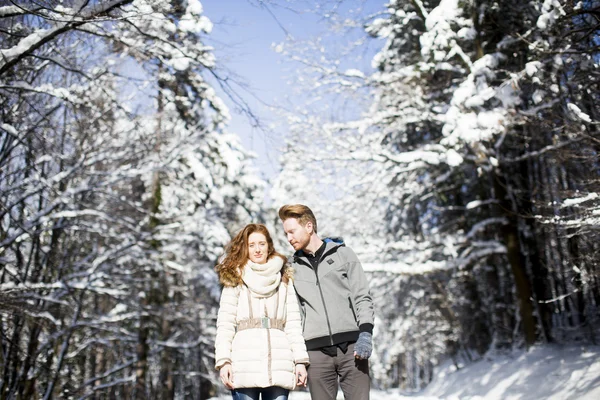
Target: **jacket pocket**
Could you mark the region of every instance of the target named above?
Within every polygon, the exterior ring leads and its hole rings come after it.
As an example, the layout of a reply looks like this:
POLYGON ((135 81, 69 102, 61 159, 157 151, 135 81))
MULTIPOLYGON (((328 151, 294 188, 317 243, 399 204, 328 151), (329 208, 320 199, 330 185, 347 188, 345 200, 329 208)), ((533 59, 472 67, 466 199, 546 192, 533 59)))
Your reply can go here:
POLYGON ((301 320, 302 330, 303 333, 305 329, 306 311, 306 307, 303 301, 299 301, 299 308, 301 320))
POLYGON ((356 322, 358 323, 358 321, 355 308, 354 307, 351 297, 352 296, 348 296, 348 303, 355 321, 356 322))

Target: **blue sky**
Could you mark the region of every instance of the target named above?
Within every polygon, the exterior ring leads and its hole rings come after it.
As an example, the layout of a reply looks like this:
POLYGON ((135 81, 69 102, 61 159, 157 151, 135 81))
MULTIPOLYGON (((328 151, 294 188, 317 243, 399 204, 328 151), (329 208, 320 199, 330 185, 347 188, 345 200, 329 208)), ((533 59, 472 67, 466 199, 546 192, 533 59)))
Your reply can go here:
MULTIPOLYGON (((272 44, 284 41, 286 37, 286 31, 294 35, 305 35, 316 34, 319 28, 314 16, 304 13, 300 14, 280 7, 269 7, 270 12, 258 3, 245 0, 203 0, 204 13, 215 25, 208 40, 215 48, 218 64, 230 71, 223 71, 228 75, 238 75, 235 79, 248 85, 248 92, 237 85, 233 86, 245 99, 264 125, 277 124, 277 117, 268 106, 277 104, 291 89, 285 82, 291 66, 281 56, 272 49, 272 44)), ((279 133, 274 134, 252 126, 252 121, 245 115, 238 112, 234 103, 226 95, 220 94, 230 108, 232 119, 229 130, 240 135, 245 146, 257 154, 256 165, 268 178, 276 174, 278 154, 276 149, 283 143, 279 133)))
MULTIPOLYGON (((314 37, 327 31, 326 22, 311 12, 301 11, 310 7, 312 2, 290 1, 290 7, 278 6, 257 0, 201 0, 205 14, 214 24, 213 30, 207 39, 208 43, 214 47, 218 65, 225 70, 220 71, 221 76, 234 77, 236 81, 248 85, 248 91, 234 84, 234 88, 246 101, 265 127, 273 126, 273 130, 252 127, 252 121, 246 116, 238 112, 234 103, 221 90, 220 95, 230 108, 232 119, 228 130, 239 135, 247 148, 257 154, 258 158, 255 163, 262 175, 267 178, 272 178, 277 174, 279 153, 276 149, 283 145, 284 125, 279 117, 268 106, 284 104, 287 96, 292 94, 293 88, 286 82, 294 80, 292 76, 293 65, 272 49, 273 45, 283 42, 288 34, 292 35, 296 40, 314 37)), ((384 0, 346 0, 347 7, 363 5, 374 10, 383 8, 384 0)), ((367 55, 366 65, 370 62, 373 53, 367 55)))

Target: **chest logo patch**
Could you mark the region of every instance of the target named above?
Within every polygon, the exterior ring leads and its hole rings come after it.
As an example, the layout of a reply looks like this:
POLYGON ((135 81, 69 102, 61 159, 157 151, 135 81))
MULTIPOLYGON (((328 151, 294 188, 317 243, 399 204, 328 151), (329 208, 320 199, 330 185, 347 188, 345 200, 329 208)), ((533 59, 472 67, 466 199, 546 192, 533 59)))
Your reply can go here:
POLYGON ((328 259, 327 262, 330 266, 332 264, 335 262, 331 259, 328 259))

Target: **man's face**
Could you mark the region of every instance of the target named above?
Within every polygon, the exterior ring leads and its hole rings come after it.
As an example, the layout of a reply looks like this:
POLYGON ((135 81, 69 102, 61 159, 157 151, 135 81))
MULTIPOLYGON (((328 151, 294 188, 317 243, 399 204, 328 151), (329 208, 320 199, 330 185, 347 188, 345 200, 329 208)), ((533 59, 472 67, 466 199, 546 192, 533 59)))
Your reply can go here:
POLYGON ((288 218, 283 223, 283 227, 288 241, 296 251, 306 248, 308 246, 312 232, 312 224, 313 223, 309 222, 304 226, 301 225, 296 218, 288 218))

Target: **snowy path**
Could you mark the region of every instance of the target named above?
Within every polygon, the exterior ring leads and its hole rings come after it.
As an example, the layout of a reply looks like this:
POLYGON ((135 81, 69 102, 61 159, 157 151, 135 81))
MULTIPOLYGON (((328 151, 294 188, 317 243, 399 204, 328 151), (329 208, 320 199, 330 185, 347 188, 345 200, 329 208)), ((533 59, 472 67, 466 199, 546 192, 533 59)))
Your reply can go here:
MULTIPOLYGON (((516 351, 509 355, 489 357, 458 371, 450 363, 440 368, 431 384, 422 392, 410 394, 394 390, 388 391, 371 391, 371 400, 433 400, 437 399, 454 400, 536 400, 540 399, 551 400, 600 400, 600 346, 569 346, 547 345, 532 348, 529 352, 516 351)), ((288 400, 311 400, 307 392, 292 392, 288 400)), ((219 400, 229 400, 231 396, 221 396, 219 400)), ((343 400, 343 396, 340 392, 336 400, 343 400)))
POLYGON ((439 370, 431 384, 421 393, 424 397, 416 396, 410 397, 414 400, 419 399, 442 398, 450 400, 475 399, 497 400, 510 399, 595 400, 600 399, 600 346, 573 346, 546 345, 534 347, 527 353, 521 351, 506 355, 487 358, 453 373, 454 367, 447 366, 439 370))

